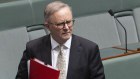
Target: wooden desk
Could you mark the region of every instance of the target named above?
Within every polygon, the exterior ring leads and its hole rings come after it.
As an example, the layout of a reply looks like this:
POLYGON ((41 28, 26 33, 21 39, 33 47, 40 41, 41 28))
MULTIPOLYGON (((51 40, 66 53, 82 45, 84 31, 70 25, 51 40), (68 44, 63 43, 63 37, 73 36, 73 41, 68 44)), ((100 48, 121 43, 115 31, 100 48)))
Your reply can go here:
MULTIPOLYGON (((105 52, 101 52, 101 56, 102 60, 105 60, 115 58, 129 55, 134 54, 140 53, 140 43, 135 43, 131 44, 128 44, 128 51, 129 52, 125 53, 125 45, 112 47, 113 48, 108 48, 108 50, 112 50, 112 52, 111 54, 105 57, 102 57, 102 54, 105 52), (113 54, 113 52, 116 52, 116 55, 110 55, 113 54), (113 51, 113 50, 117 50, 118 51, 113 51)), ((104 49, 103 48, 103 50, 104 50, 104 49)), ((107 50, 107 49, 106 48, 106 50, 107 50)), ((101 51, 102 51, 102 50, 101 49, 101 51)), ((109 53, 108 52, 108 54, 109 54, 109 53)))

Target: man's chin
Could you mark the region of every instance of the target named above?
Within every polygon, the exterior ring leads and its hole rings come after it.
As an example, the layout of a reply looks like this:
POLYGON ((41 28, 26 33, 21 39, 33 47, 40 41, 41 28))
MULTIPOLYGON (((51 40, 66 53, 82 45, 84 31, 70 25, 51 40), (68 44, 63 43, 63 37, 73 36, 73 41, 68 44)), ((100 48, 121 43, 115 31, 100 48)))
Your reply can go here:
POLYGON ((63 40, 67 40, 71 37, 70 36, 67 36, 63 37, 63 40))
POLYGON ((68 40, 71 36, 72 35, 63 35, 62 39, 64 40, 68 40))

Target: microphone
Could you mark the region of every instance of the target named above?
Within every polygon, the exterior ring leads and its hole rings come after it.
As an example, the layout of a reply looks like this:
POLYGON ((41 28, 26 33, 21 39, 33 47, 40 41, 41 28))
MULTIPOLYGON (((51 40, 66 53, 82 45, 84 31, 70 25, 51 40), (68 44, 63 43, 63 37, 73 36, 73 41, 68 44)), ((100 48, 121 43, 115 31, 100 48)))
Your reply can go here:
POLYGON ((126 54, 128 50, 127 47, 127 33, 126 29, 122 24, 117 18, 114 14, 114 12, 110 9, 108 12, 109 14, 115 18, 117 22, 121 25, 124 30, 125 34, 125 52, 126 54))

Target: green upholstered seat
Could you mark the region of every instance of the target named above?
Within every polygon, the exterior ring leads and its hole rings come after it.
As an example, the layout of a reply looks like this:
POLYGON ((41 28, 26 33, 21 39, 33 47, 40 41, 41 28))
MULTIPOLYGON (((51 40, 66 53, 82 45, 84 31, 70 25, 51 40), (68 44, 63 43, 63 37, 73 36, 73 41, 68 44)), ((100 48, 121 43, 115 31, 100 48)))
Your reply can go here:
POLYGON ((105 71, 106 79, 139 79, 140 77, 139 73, 140 75, 140 54, 133 54, 135 55, 130 55, 122 57, 115 58, 106 60, 103 61, 103 63, 105 71))

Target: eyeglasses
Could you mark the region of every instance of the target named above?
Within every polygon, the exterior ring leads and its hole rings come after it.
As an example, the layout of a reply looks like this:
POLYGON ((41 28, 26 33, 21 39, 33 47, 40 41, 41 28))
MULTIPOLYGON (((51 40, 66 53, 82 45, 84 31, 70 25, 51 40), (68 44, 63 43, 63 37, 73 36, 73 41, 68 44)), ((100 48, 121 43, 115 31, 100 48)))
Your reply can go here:
POLYGON ((70 20, 58 23, 48 23, 56 26, 59 28, 63 28, 65 25, 66 24, 68 25, 66 26, 72 27, 74 24, 75 20, 73 19, 74 20, 70 20))

